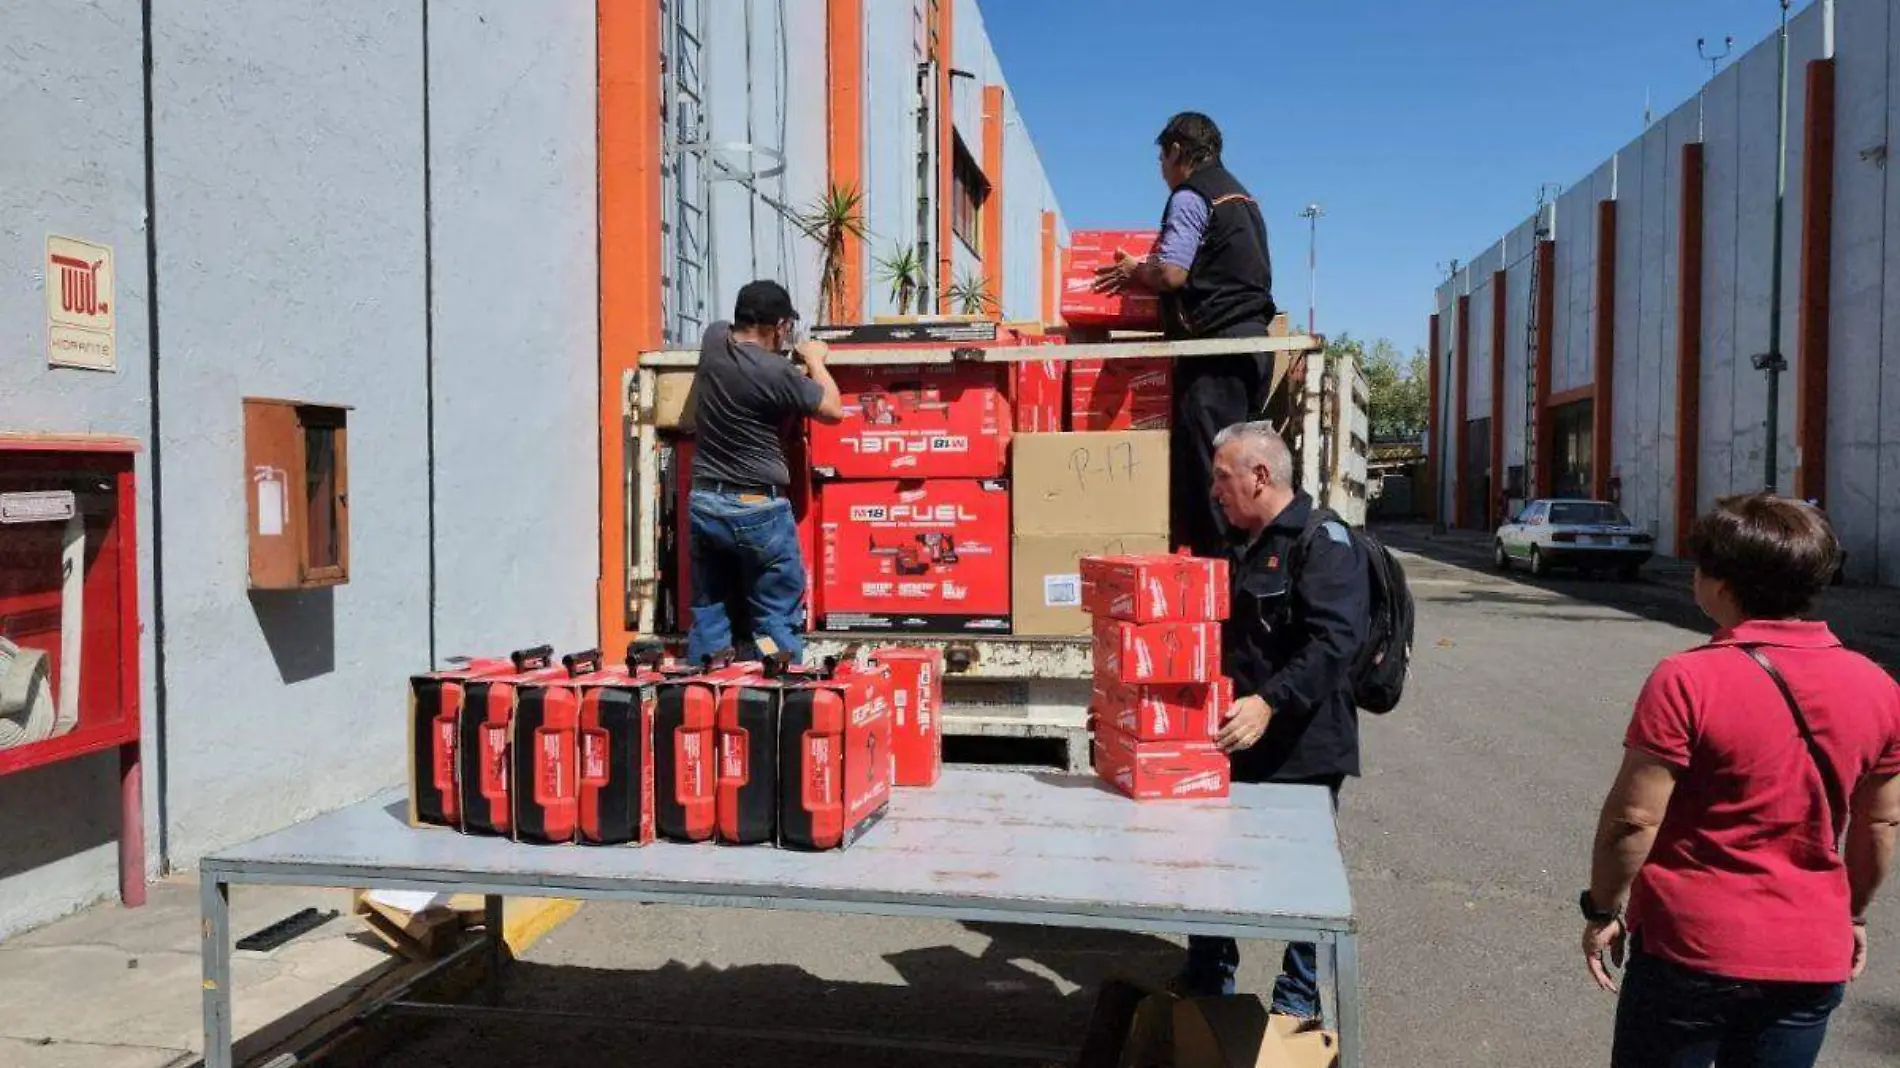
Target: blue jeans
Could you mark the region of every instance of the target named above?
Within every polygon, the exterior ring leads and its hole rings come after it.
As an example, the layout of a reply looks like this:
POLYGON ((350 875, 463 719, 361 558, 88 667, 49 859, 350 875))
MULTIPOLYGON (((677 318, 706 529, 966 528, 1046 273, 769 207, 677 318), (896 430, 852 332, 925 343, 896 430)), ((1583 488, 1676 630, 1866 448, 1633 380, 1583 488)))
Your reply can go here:
POLYGON ((1676 965, 1636 950, 1625 973, 1618 1002, 1611 1062, 1614 1068, 1709 1068, 1715 1064, 1765 1068, 1812 1068, 1821 1050, 1830 1013, 1843 1002, 1844 983, 1757 982, 1726 979, 1676 965))
POLYGON ((732 646, 743 659, 759 655, 758 641, 763 638, 796 659, 803 654, 804 600, 807 579, 796 526, 788 500, 749 501, 732 494, 695 490, 690 495, 690 560, 692 588, 692 620, 686 652, 690 662, 732 646), (745 622, 745 633, 734 635, 734 619, 745 622))
MULTIPOLYGON (((1239 961, 1239 949, 1234 939, 1224 937, 1190 936, 1186 964, 1178 982, 1186 996, 1231 996, 1237 992, 1236 977, 1239 961)), ((1272 1012, 1304 1019, 1318 1019, 1321 1014, 1316 947, 1310 943, 1289 943, 1283 956, 1282 971, 1275 983, 1271 1000, 1272 1012)), ((1330 787, 1335 813, 1344 776, 1333 776, 1301 785, 1324 785, 1330 787)))

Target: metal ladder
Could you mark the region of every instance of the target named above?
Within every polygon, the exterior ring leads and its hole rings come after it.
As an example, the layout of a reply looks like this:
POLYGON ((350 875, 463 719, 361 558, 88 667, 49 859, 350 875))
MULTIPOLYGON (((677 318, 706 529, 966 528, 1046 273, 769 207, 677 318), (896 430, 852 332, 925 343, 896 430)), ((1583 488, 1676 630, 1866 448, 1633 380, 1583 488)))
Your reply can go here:
POLYGON ((1525 422, 1524 427, 1523 492, 1525 501, 1535 500, 1542 488, 1536 484, 1540 443, 1538 437, 1538 355, 1541 332, 1544 326, 1541 320, 1539 295, 1543 284, 1541 247, 1550 238, 1554 229, 1549 218, 1552 211, 1547 195, 1548 186, 1539 189, 1534 228, 1526 329, 1525 422))

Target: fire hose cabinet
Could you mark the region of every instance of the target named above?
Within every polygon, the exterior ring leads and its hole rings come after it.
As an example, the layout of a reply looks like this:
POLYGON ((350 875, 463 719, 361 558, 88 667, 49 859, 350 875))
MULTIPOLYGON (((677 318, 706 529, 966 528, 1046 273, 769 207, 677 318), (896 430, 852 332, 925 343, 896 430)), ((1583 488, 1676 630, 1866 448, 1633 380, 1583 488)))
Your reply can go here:
POLYGON ((0 776, 118 748, 122 820, 120 857, 122 897, 129 906, 144 903, 143 817, 140 759, 138 557, 136 540, 135 441, 107 436, 0 435, 0 776))
POLYGON ((347 406, 247 397, 243 401, 250 587, 254 590, 306 590, 348 583, 349 559, 347 406))

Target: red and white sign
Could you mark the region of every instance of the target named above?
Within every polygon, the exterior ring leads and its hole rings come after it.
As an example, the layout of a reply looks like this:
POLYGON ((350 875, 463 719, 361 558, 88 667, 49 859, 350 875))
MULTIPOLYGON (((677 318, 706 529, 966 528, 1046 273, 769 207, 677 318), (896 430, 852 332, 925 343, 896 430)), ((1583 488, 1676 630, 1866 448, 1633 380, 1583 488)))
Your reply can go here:
POLYGON ((58 235, 48 235, 46 242, 45 285, 47 308, 49 364, 60 366, 116 372, 115 289, 112 248, 58 235))

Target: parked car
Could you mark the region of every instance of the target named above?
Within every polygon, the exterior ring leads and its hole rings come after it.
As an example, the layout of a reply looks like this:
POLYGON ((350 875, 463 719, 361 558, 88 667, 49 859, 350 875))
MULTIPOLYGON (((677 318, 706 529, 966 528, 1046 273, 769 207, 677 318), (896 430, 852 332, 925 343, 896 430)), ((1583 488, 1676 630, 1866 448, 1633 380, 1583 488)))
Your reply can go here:
POLYGON ((1578 499, 1540 499, 1529 502, 1519 514, 1497 529, 1494 546, 1494 564, 1503 571, 1520 561, 1526 563, 1533 575, 1546 576, 1555 568, 1572 568, 1582 571, 1614 571, 1627 580, 1636 578, 1640 568, 1654 553, 1654 536, 1637 528, 1619 508, 1610 502, 1578 499))

